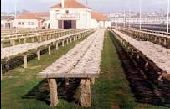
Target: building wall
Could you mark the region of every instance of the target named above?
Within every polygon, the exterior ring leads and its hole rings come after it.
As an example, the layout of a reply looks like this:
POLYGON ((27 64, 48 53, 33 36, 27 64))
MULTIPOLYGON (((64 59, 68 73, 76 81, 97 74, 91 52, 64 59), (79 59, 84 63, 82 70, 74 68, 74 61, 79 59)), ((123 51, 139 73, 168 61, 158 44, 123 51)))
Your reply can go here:
POLYGON ((96 19, 91 19, 91 28, 98 28, 99 26, 99 25, 96 19))
POLYGON ((13 20, 7 21, 9 20, 1 20, 1 28, 6 29, 14 28, 13 27, 13 20))
MULTIPOLYGON (((152 17, 150 18, 142 18, 141 20, 143 25, 144 24, 166 24, 167 20, 167 18, 158 18, 154 17, 156 18, 152 17)), ((126 23, 130 22, 132 24, 140 24, 140 19, 138 18, 125 18, 127 19, 121 18, 112 18, 112 22, 115 23, 122 23, 126 22, 126 23)), ((170 19, 169 17, 169 21, 170 23, 170 19)))
POLYGON ((14 27, 21 28, 36 28, 40 27, 38 23, 38 20, 36 19, 15 19, 14 22, 14 27))
POLYGON ((85 28, 87 29, 91 27, 91 11, 90 9, 80 8, 73 8, 75 9, 71 8, 52 8, 50 11, 50 20, 51 28, 54 29, 58 29, 58 20, 76 20, 76 28, 79 29, 85 29, 85 28), (80 17, 74 18, 70 18, 66 19, 62 18, 64 19, 61 19, 57 17, 66 13, 66 10, 68 10, 70 15, 75 15, 80 17))

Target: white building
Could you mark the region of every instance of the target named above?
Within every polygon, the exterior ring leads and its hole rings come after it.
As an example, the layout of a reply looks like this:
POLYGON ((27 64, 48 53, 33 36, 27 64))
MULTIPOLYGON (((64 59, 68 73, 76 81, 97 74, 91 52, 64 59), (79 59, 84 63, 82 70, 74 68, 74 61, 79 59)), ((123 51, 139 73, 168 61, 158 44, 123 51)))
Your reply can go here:
POLYGON ((100 27, 103 28, 108 27, 106 26, 111 26, 111 22, 110 25, 109 25, 109 21, 107 21, 107 17, 106 17, 102 14, 97 12, 93 12, 90 8, 82 4, 75 0, 62 0, 61 3, 59 3, 51 7, 50 12, 50 28, 55 29, 68 29, 72 28, 77 29, 83 29, 96 28, 100 27))
POLYGON ((1 16, 1 28, 4 29, 9 29, 13 28, 13 26, 14 16, 1 16))
POLYGON ((31 12, 26 12, 22 13, 15 18, 14 23, 14 27, 19 28, 43 28, 45 26, 44 23, 49 17, 49 13, 47 12, 44 13, 40 12, 42 13, 34 12, 35 13, 31 12))

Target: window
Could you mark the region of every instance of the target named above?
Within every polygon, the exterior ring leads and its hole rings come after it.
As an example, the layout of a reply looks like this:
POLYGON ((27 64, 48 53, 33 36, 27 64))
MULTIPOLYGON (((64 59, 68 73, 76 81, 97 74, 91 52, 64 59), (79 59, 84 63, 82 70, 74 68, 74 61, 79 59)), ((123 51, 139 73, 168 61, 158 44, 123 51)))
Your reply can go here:
POLYGON ((24 25, 24 22, 22 22, 22 25, 24 25))
POLYGON ((21 25, 21 22, 18 22, 18 25, 21 25))
POLYGON ((65 13, 68 14, 69 12, 69 10, 66 10, 65 13))
POLYGON ((31 22, 31 25, 34 25, 34 22, 31 22))
POLYGON ((34 22, 28 22, 28 25, 34 25, 34 22))

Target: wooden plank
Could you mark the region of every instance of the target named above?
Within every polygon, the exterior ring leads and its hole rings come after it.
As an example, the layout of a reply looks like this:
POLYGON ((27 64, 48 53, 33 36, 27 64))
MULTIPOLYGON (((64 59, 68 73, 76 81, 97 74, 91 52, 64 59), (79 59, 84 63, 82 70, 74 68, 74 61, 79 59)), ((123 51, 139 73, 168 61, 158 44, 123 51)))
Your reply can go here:
POLYGON ((98 77, 99 74, 97 73, 94 74, 90 73, 78 73, 80 74, 76 73, 42 73, 44 74, 40 73, 37 75, 41 78, 94 78, 98 77))

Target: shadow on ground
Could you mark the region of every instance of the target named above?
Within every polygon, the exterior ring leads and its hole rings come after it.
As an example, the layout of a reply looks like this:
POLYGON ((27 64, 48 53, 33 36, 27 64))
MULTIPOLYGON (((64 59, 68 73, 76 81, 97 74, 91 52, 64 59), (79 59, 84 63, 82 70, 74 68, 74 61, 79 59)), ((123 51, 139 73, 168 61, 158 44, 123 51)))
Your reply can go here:
MULTIPOLYGON (((78 104, 80 102, 78 102, 79 100, 78 99, 80 95, 79 92, 80 79, 57 79, 56 82, 57 80, 58 88, 58 95, 59 99, 63 99, 69 102, 74 102, 78 104), (69 80, 69 84, 66 84, 66 80, 68 82, 69 80)), ((24 99, 36 99, 42 101, 43 101, 47 104, 49 105, 50 103, 50 92, 49 88, 48 81, 47 79, 40 81, 38 85, 33 87, 32 90, 30 90, 27 94, 22 97, 24 99)))
MULTIPOLYGON (((159 87, 152 83, 152 81, 147 78, 146 79, 147 75, 145 75, 149 72, 147 72, 138 66, 138 67, 134 65, 132 61, 125 50, 122 47, 118 40, 115 38, 114 37, 114 35, 109 35, 113 37, 111 38, 116 48, 116 50, 120 60, 121 60, 122 67, 124 70, 126 77, 126 78, 129 82, 131 89, 131 90, 135 97, 137 102, 151 104, 151 105, 160 106, 170 106, 170 103, 169 98, 166 97, 170 95, 167 95, 168 94, 169 94, 167 90, 166 94, 166 96, 164 95, 165 91, 164 89, 169 89, 170 86, 164 86, 168 84, 170 84, 170 82, 165 84, 165 85, 161 85, 165 87, 159 87)), ((110 34, 112 34, 111 32, 110 34)))

